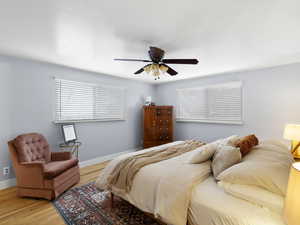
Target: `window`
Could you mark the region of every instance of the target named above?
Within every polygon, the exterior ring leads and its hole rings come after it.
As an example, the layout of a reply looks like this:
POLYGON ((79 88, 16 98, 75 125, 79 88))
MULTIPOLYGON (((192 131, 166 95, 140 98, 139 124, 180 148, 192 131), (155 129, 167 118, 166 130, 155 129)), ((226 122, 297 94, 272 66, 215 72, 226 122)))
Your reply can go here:
POLYGON ((125 120, 125 89, 116 87, 112 87, 87 83, 71 81, 69 80, 55 79, 56 99, 55 121, 58 123, 67 122, 93 121, 104 120, 125 120))
POLYGON ((242 86, 241 82, 232 82, 228 83, 197 88, 179 89, 177 91, 177 121, 190 121, 212 123, 221 123, 238 124, 242 124, 242 86))

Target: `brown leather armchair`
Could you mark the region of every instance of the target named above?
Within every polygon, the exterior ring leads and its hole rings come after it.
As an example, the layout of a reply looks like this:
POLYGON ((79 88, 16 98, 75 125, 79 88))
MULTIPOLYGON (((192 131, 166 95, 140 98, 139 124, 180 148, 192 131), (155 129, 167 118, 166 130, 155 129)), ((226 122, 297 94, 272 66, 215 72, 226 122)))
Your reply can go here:
POLYGON ((8 144, 17 180, 17 195, 21 197, 32 197, 49 199, 50 200, 55 198, 75 184, 79 182, 80 178, 78 163, 78 160, 72 156, 71 152, 51 152, 47 141, 41 134, 33 133, 18 136, 18 137, 13 140, 8 142, 8 144))

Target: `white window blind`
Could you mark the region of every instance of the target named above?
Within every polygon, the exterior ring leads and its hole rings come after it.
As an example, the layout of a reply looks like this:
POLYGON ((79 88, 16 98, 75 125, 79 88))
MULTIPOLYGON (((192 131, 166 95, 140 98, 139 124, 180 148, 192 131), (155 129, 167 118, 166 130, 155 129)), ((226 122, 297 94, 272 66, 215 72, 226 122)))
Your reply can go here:
POLYGON ((222 84, 196 88, 180 89, 177 90, 177 111, 176 113, 177 121, 193 121, 197 122, 218 123, 242 124, 242 82, 231 82, 222 84))
POLYGON ((107 120, 125 120, 125 89, 116 87, 112 87, 87 83, 59 79, 55 79, 56 98, 55 121, 59 123, 60 122, 71 122, 107 120))

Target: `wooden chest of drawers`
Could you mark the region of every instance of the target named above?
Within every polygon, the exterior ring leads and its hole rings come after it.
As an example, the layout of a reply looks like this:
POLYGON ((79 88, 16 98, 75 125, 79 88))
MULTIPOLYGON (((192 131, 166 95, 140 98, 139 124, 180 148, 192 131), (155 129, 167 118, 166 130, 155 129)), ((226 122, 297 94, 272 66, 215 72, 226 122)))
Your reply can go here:
POLYGON ((168 143, 173 141, 173 107, 171 106, 144 106, 143 108, 144 126, 144 141, 143 139, 144 148, 147 148, 159 145, 168 143))

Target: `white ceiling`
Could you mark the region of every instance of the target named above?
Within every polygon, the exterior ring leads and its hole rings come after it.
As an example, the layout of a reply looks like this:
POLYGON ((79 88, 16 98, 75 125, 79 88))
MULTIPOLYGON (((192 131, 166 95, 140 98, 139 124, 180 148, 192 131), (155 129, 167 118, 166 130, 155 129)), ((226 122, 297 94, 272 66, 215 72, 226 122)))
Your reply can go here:
POLYGON ((102 73, 154 82, 153 77, 147 74, 133 75, 145 63, 135 62, 115 62, 112 58, 147 58, 148 47, 152 45, 162 48, 166 51, 166 58, 199 58, 199 65, 170 65, 180 73, 175 77, 164 76, 159 82, 188 78, 199 76, 285 64, 296 62, 300 62, 300 0, 294 0, 201 0, 147 0, 30 0, 0 0, 0 54, 15 55, 102 73))

